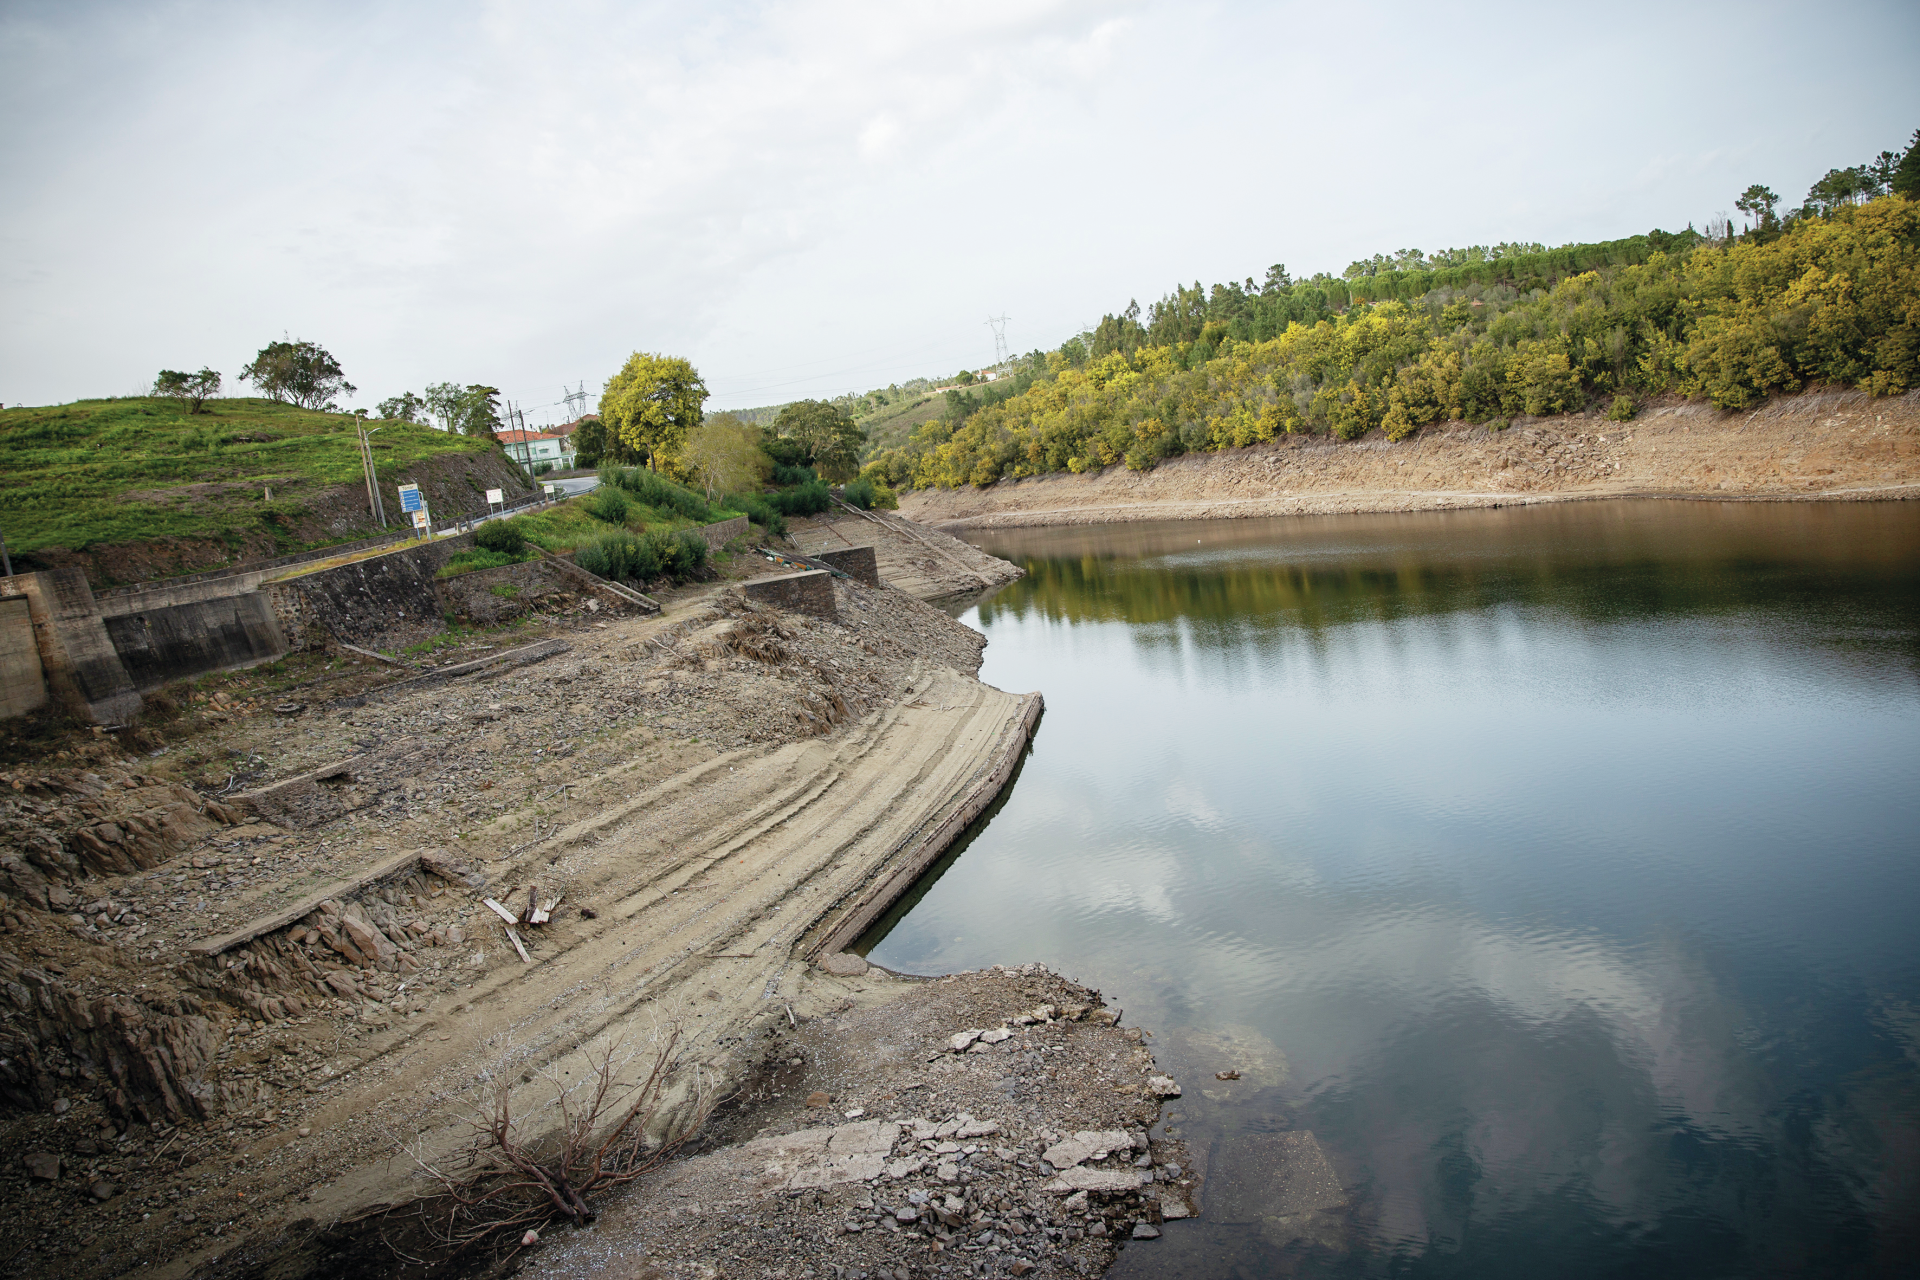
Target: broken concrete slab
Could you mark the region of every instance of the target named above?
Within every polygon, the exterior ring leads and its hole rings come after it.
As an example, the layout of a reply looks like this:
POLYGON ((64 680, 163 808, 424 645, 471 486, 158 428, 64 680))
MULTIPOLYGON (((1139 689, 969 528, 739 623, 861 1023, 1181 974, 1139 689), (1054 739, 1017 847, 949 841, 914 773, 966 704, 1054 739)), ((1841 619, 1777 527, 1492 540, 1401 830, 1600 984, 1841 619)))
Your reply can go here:
POLYGON ((1244 1134, 1224 1144, 1211 1171, 1208 1210, 1212 1220, 1229 1223, 1252 1223, 1263 1219, 1342 1207, 1347 1199, 1339 1180, 1311 1130, 1264 1134, 1244 1134))

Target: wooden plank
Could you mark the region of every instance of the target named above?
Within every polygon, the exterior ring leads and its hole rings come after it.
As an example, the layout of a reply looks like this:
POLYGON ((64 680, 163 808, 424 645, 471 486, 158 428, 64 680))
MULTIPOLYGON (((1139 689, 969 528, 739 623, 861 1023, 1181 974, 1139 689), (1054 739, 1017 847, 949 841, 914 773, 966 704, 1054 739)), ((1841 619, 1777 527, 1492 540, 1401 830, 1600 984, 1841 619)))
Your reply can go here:
POLYGON ((511 941, 523 963, 531 964, 531 960, 523 944, 513 928, 509 927, 504 930, 507 937, 511 941))
POLYGON ((491 909, 509 926, 519 924, 519 916, 510 909, 491 897, 484 899, 484 904, 491 909))
POLYGON ((211 956, 288 925, 317 909, 322 902, 347 896, 370 884, 411 868, 418 863, 421 853, 417 850, 390 858, 363 873, 334 883, 286 908, 258 918, 234 932, 189 946, 188 954, 211 956))

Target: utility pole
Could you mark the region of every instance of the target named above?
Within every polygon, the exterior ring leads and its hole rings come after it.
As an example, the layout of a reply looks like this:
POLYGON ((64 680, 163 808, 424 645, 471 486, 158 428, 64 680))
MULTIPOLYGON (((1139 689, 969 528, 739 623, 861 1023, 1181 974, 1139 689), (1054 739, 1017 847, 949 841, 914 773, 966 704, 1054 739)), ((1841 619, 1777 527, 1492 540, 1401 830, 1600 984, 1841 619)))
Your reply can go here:
POLYGON ((5 576, 14 577, 9 554, 7 550, 3 531, 0 531, 0 563, 4 564, 5 576))
POLYGON ((362 422, 359 426, 359 443, 369 496, 370 512, 384 530, 387 526, 383 504, 381 500, 371 448, 370 436, 382 428, 367 429, 362 422))
POLYGON ((1007 363, 1009 356, 1005 330, 1009 317, 1003 314, 997 317, 989 317, 986 322, 992 328, 994 335, 996 356, 995 361, 996 367, 1003 366, 1007 363))

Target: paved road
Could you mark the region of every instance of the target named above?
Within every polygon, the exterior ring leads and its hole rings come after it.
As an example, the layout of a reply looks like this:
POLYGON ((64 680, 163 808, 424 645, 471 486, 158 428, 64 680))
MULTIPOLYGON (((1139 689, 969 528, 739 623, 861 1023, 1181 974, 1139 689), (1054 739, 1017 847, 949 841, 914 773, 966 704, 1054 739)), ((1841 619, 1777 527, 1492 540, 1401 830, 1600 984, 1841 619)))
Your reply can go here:
POLYGON ((600 482, 597 476, 587 476, 552 480, 538 479, 535 483, 556 485, 568 496, 575 496, 589 492, 598 487, 600 482))

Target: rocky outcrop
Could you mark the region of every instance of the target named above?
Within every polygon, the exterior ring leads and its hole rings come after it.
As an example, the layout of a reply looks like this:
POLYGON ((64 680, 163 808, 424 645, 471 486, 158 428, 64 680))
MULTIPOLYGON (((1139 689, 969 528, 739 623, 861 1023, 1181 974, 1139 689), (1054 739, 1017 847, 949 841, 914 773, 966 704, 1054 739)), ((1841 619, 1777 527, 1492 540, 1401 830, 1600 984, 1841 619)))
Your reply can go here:
POLYGON ((68 769, 0 774, 0 894, 43 911, 74 912, 87 895, 75 884, 89 876, 124 875, 156 866, 192 846, 221 825, 238 821, 240 815, 216 800, 204 799, 187 788, 122 766, 102 765, 98 770, 68 769))
POLYGON ((10 952, 0 951, 0 991, 4 991, 8 1011, 0 1029, 0 1099, 17 1108, 42 1109, 55 1106, 62 1076, 78 1075, 105 1088, 108 1108, 119 1116, 154 1123, 206 1118, 210 1114, 204 1075, 223 1037, 198 1001, 188 996, 158 1008, 123 994, 89 1000, 69 989, 54 973, 27 965, 10 952))

